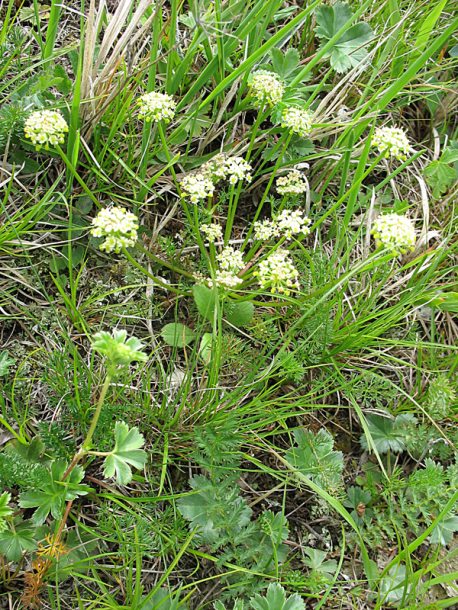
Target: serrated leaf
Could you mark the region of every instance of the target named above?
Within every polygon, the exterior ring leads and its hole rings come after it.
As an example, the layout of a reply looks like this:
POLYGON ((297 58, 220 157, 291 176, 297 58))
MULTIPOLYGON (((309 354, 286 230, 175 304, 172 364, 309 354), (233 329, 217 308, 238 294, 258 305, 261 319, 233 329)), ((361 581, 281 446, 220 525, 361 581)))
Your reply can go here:
POLYGON ((79 466, 75 467, 64 481, 61 480, 67 468, 66 462, 61 460, 56 460, 52 464, 46 481, 42 483, 39 489, 23 492, 19 498, 19 506, 23 508, 37 508, 32 518, 33 523, 37 525, 43 524, 50 513, 56 519, 60 518, 66 501, 73 500, 80 496, 85 495, 92 489, 86 485, 82 485, 81 481, 84 477, 84 470, 79 466))
POLYGON ((451 543, 454 537, 454 535, 458 530, 458 516, 454 515, 450 515, 436 525, 432 531, 429 539, 432 544, 439 544, 445 546, 451 543))
POLYGON ((193 330, 181 323, 169 323, 164 326, 161 331, 161 335, 166 344, 172 347, 184 347, 188 345, 194 340, 196 336, 193 330))
POLYGON ((108 478, 115 476, 117 483, 121 485, 127 485, 132 479, 132 471, 130 466, 140 469, 144 467, 147 458, 147 454, 142 448, 144 444, 144 437, 139 432, 136 427, 130 429, 126 423, 122 422, 116 422, 114 434, 115 436, 115 446, 112 452, 106 458, 104 464, 104 476, 108 478))
POLYGON ((9 355, 8 351, 4 350, 3 349, 0 353, 0 377, 2 377, 8 375, 10 367, 15 364, 15 359, 10 358, 9 355))
POLYGON ((196 306, 201 316, 205 318, 211 322, 213 322, 215 309, 216 309, 216 297, 214 290, 202 285, 194 285, 192 291, 193 289, 193 295, 196 306))
POLYGON ((304 475, 308 477, 314 482, 325 490, 331 493, 339 490, 342 484, 343 457, 341 451, 334 451, 334 440, 331 434, 324 429, 320 429, 317 434, 307 430, 300 429, 294 431, 294 436, 297 446, 289 450, 286 454, 287 461, 304 475))
POLYGON ((305 610, 305 605, 303 601, 296 592, 287 598, 285 589, 278 583, 270 583, 265 598, 258 594, 250 599, 251 607, 255 610, 305 610))
POLYGON ((255 309, 253 303, 249 301, 244 301, 242 302, 227 302, 224 306, 224 316, 228 322, 237 327, 242 327, 248 325, 251 321, 253 317, 255 309))
MULTIPOLYGON (((412 414, 406 413, 393 418, 388 413, 386 416, 374 414, 367 414, 367 426, 376 450, 380 453, 386 453, 390 451, 397 453, 404 451, 407 426, 415 423, 416 419, 412 414)), ((363 449, 369 450, 371 447, 364 433, 360 440, 363 449)))
POLYGON ((36 547, 36 542, 34 538, 36 531, 30 521, 22 522, 19 519, 15 524, 13 529, 6 530, 0 533, 0 554, 4 555, 8 561, 19 561, 24 551, 33 551, 36 547))
MULTIPOLYGON (((335 69, 339 73, 347 71, 356 66, 367 57, 367 52, 364 47, 373 37, 373 32, 371 28, 368 24, 361 22, 348 27, 344 33, 325 54, 324 57, 330 59, 331 67, 335 69)), ((316 13, 316 18, 317 26, 314 33, 322 40, 322 46, 334 37, 337 33, 352 18, 352 11, 346 3, 338 2, 332 6, 323 5, 317 8, 316 13)))
POLYGON ((4 531, 7 526, 5 520, 6 517, 10 516, 13 512, 11 508, 8 505, 11 499, 11 495, 7 492, 3 492, 0 496, 0 532, 4 531))

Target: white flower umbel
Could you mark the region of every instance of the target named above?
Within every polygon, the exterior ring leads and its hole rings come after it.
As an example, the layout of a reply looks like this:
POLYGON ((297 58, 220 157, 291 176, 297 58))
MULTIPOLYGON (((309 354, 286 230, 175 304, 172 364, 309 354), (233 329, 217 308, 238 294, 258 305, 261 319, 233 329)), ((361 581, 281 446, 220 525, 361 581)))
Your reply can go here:
POLYGON ((58 144, 63 144, 65 140, 65 135, 68 131, 68 125, 60 112, 52 110, 39 110, 31 113, 25 121, 24 130, 25 137, 31 140, 38 151, 43 146, 46 150, 50 146, 55 146, 58 144))
POLYGON ((134 245, 137 239, 138 221, 136 216, 122 207, 113 206, 101 210, 93 220, 92 225, 91 234, 95 237, 104 237, 105 241, 99 246, 101 250, 108 253, 113 252, 119 253, 123 247, 129 247, 134 245))
POLYGON ((216 182, 223 179, 227 179, 230 184, 234 185, 239 181, 245 180, 250 183, 252 179, 251 173, 252 167, 243 157, 237 156, 231 157, 224 154, 225 153, 220 153, 208 162, 204 164, 201 169, 202 172, 216 182))
POLYGON ((139 107, 139 116, 147 122, 154 122, 163 121, 168 124, 174 117, 175 113, 176 103, 171 96, 163 93, 153 91, 143 95, 138 99, 137 104, 139 107))
POLYGON ((274 237, 278 236, 278 226, 274 221, 270 220, 266 220, 262 221, 258 221, 254 223, 254 236, 256 240, 265 241, 272 239, 274 237))
POLYGON ((281 126, 287 128, 290 132, 298 135, 302 137, 306 137, 310 134, 312 126, 312 115, 307 111, 294 106, 289 106, 283 110, 281 120, 281 126))
POLYGON ((407 159, 407 155, 413 151, 406 134, 402 129, 394 127, 383 127, 376 129, 371 144, 372 146, 378 149, 379 153, 384 155, 386 157, 392 157, 403 162, 407 159))
POLYGON ((204 224, 200 226, 200 231, 206 236, 208 243, 214 243, 222 238, 222 227, 218 224, 204 224))
POLYGON ((182 195, 189 198, 191 202, 195 204, 202 200, 212 197, 215 189, 213 182, 204 173, 198 173, 196 174, 191 174, 186 176, 181 180, 180 184, 182 191, 182 195))
POLYGON ((243 279, 238 277, 234 272, 230 271, 226 271, 216 271, 215 278, 214 282, 210 277, 207 281, 207 286, 212 287, 215 285, 225 288, 235 288, 244 281, 243 279))
POLYGON ((287 250, 279 248, 259 263, 258 269, 254 275, 258 277, 258 282, 262 289, 269 289, 271 293, 279 293, 288 296, 292 289, 300 288, 298 280, 299 273, 292 261, 287 250))
POLYGON ((227 246, 216 256, 217 260, 220 265, 221 270, 226 271, 230 271, 236 273, 242 270, 245 266, 243 259, 243 254, 240 250, 236 250, 231 246, 227 246))
POLYGON ((302 234, 306 236, 310 233, 310 228, 311 220, 303 214, 302 210, 283 210, 276 219, 275 222, 279 233, 288 239, 291 239, 295 235, 302 234))
POLYGON ((260 109, 266 105, 273 106, 280 102, 284 93, 284 86, 276 74, 272 72, 264 70, 258 70, 251 75, 248 81, 250 92, 254 100, 254 105, 260 109))
POLYGON ((304 177, 298 169, 294 169, 284 176, 280 176, 276 181, 276 188, 278 193, 283 195, 290 194, 299 194, 303 193, 307 191, 307 183, 304 177))
POLYGON ((388 213, 390 214, 380 215, 375 221, 372 229, 372 233, 376 241, 377 245, 382 246, 398 254, 403 254, 414 250, 416 242, 416 234, 414 224, 407 216, 403 216, 395 213, 388 213))

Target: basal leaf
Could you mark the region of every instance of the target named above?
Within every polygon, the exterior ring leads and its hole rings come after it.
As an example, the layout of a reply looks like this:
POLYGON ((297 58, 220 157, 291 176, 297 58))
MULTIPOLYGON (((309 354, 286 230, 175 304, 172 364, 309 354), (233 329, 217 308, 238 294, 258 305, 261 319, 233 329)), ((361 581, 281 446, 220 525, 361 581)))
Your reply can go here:
POLYGON ((303 601, 297 593, 295 593, 287 598, 285 589, 278 583, 270 583, 265 598, 259 594, 250 599, 251 607, 255 610, 305 610, 305 605, 303 601))
POLYGON ((24 551, 33 551, 36 547, 36 542, 34 537, 36 531, 30 521, 22 522, 18 519, 14 525, 14 529, 8 529, 0 533, 0 554, 5 556, 7 560, 17 562, 21 557, 24 551))
POLYGON ((184 347, 188 345, 194 340, 196 336, 192 329, 180 323, 169 323, 164 326, 161 331, 161 335, 166 344, 173 347, 184 347))

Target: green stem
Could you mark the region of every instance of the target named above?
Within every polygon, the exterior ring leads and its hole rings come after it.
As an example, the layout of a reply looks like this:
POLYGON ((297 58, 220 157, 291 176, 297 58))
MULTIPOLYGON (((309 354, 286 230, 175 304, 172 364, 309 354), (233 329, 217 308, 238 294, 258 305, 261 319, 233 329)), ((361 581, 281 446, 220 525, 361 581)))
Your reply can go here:
MULTIPOLYGON (((167 291, 173 292, 178 295, 184 294, 183 292, 164 282, 163 282, 155 276, 147 271, 141 264, 136 261, 128 251, 124 247, 123 253, 130 263, 139 270, 147 277, 153 281, 153 282, 167 291)), ((158 259, 161 263, 160 259, 158 259)))
POLYGON ((94 413, 92 419, 88 432, 84 441, 81 448, 84 453, 88 451, 91 446, 92 438, 96 428, 101 412, 103 405, 107 392, 112 380, 111 374, 107 374, 99 396, 96 408, 94 413))

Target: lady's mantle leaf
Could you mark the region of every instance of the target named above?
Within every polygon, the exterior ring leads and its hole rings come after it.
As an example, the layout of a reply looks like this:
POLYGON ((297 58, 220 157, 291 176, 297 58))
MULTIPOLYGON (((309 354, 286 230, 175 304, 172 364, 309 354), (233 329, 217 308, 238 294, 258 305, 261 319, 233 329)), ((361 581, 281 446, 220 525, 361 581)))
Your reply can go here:
POLYGON ((109 478, 115 476, 118 484, 125 485, 129 483, 132 479, 132 472, 130 466, 140 469, 144 467, 147 458, 147 454, 142 448, 144 444, 144 437, 139 432, 136 427, 130 429, 126 423, 118 421, 115 425, 115 446, 112 452, 106 458, 104 464, 104 476, 109 478))
MULTIPOLYGON (((340 73, 347 71, 356 66, 367 57, 367 52, 364 47, 373 37, 373 32, 370 26, 362 21, 349 27, 345 32, 323 56, 330 59, 331 67, 340 73)), ((332 6, 323 5, 317 8, 316 13, 317 26, 315 30, 316 36, 322 40, 322 46, 334 37, 337 33, 352 17, 352 11, 346 3, 338 2, 332 6)))

